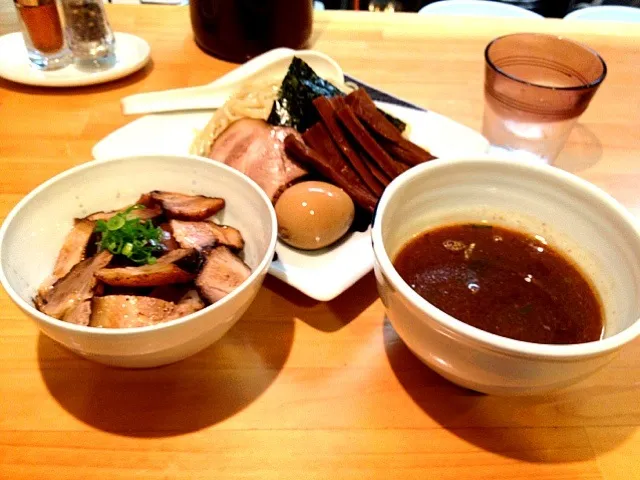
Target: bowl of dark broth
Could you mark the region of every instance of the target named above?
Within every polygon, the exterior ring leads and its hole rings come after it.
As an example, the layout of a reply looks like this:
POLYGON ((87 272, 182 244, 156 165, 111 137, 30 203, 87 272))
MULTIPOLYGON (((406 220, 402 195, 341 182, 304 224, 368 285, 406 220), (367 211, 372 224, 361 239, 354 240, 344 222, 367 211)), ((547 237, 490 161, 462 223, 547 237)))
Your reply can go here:
POLYGON ((377 210, 372 233, 377 285, 390 322, 408 347, 428 366, 455 383, 481 392, 504 395, 540 394, 569 386, 612 361, 619 349, 640 335, 640 235, 634 218, 609 195, 576 176, 550 166, 510 162, 486 157, 469 159, 442 159, 415 167, 393 181, 385 191, 377 210))
POLYGON ((569 258, 555 250, 539 235, 530 235, 511 229, 485 223, 457 223, 421 233, 404 245, 393 260, 394 267, 406 283, 422 297, 441 310, 463 322, 488 332, 518 340, 543 344, 574 344, 601 340, 604 328, 601 301, 590 281, 569 258))

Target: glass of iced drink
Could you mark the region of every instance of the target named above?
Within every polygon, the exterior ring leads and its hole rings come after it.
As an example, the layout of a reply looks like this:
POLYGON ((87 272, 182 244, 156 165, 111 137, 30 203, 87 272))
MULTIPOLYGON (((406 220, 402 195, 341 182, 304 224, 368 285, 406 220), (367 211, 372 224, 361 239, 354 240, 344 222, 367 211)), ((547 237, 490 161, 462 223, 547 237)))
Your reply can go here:
POLYGON ((493 146, 509 151, 520 151, 523 156, 552 163, 562 149, 579 116, 584 112, 607 73, 606 63, 594 50, 568 39, 551 35, 532 33, 519 33, 496 38, 485 48, 485 106, 483 126, 483 133, 493 146))

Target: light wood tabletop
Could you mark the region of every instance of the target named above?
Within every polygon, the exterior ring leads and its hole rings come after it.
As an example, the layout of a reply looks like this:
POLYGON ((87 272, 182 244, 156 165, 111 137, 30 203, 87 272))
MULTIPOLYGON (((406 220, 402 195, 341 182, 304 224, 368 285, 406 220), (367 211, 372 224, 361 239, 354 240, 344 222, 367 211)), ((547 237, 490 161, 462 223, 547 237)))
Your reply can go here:
MULTIPOLYGON (((299 479, 490 479, 640 479, 640 341, 628 346, 612 364, 565 392, 538 398, 502 398, 476 394, 454 386, 420 363, 408 350, 385 319, 371 273, 343 295, 326 304, 314 301, 270 277, 248 312, 225 337, 202 353, 168 367, 138 371, 109 368, 78 358, 37 331, 36 327, 10 300, 6 292, 0 291, 0 478, 5 479, 299 479)), ((599 185, 640 216, 640 29, 633 25, 527 20, 427 18, 412 14, 376 14, 349 12, 320 12, 315 18, 313 47, 334 57, 350 75, 479 130, 482 116, 483 48, 492 37, 515 31, 555 32, 586 43, 603 55, 609 67, 609 75, 576 128, 557 164, 599 185)), ((152 47, 152 63, 126 79, 95 87, 57 90, 31 87, 0 80, 0 221, 28 191, 57 173, 91 159, 91 147, 105 135, 133 120, 120 114, 119 98, 133 93, 204 84, 235 67, 203 54, 192 41, 187 7, 145 6, 108 6, 113 29, 145 37, 152 47)), ((17 29, 11 2, 0 0, 0 35, 17 29)))

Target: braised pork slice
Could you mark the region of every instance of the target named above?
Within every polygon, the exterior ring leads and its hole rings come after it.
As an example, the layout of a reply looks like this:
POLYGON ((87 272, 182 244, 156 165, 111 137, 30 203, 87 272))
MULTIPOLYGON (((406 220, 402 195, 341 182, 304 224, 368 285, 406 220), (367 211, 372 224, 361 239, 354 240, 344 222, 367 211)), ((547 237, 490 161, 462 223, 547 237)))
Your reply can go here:
POLYGON ((66 237, 63 245, 58 255, 53 272, 53 277, 57 279, 64 277, 74 266, 84 259, 85 252, 95 226, 95 222, 83 219, 76 221, 73 228, 66 237))
MULTIPOLYGON (((149 220, 158 217, 164 213, 160 204, 153 204, 151 205, 145 205, 145 208, 135 209, 128 213, 128 218, 138 218, 141 220, 149 220)), ((114 216, 119 213, 126 211, 131 206, 128 206, 119 210, 106 212, 97 212, 87 216, 84 220, 94 221, 101 220, 107 221, 114 216)))
POLYGON ((283 142, 288 135, 294 135, 301 140, 300 134, 294 129, 289 127, 276 127, 268 125, 265 121, 247 118, 243 118, 230 124, 214 142, 209 154, 209 158, 222 162, 244 173, 254 180, 274 203, 285 188, 308 174, 306 169, 285 153, 283 142))
POLYGON ((251 269, 228 248, 224 246, 219 246, 205 253, 206 260, 202 269, 196 278, 195 282, 204 300, 213 303, 221 299, 240 285, 245 280, 251 275, 251 269))
POLYGON ((172 233, 170 223, 163 223, 158 226, 162 231, 162 235, 160 241, 162 245, 166 251, 170 251, 175 250, 180 248, 180 246, 176 240, 172 233))
POLYGON ((180 249, 172 251, 161 257, 153 264, 131 267, 105 268, 98 270, 95 274, 97 278, 106 284, 111 286, 126 287, 149 287, 188 282, 194 278, 194 275, 176 265, 175 262, 181 260, 194 252, 192 249, 180 249))
POLYGON ((112 328, 126 328, 147 326, 166 321, 176 318, 175 314, 176 304, 156 298, 130 295, 111 295, 102 297, 94 297, 92 304, 92 311, 89 325, 93 327, 112 328))
POLYGON ((85 326, 89 325, 92 308, 92 300, 86 300, 81 303, 67 312, 63 318, 64 321, 75 324, 85 326))
POLYGON ((47 296, 53 287, 53 285, 60 279, 53 276, 54 275, 50 275, 44 279, 38 288, 36 295, 34 298, 34 302, 37 308, 39 309, 43 298, 47 296))
POLYGON ((102 269, 96 272, 96 277, 103 282, 111 286, 132 287, 147 287, 172 284, 177 283, 184 283, 192 280, 194 276, 173 264, 162 264, 157 262, 152 265, 145 265, 138 267, 132 267, 110 268, 102 269))
POLYGON ((174 318, 179 318, 190 314, 202 309, 206 306, 196 290, 192 289, 187 292, 177 303, 174 312, 174 318))
POLYGON ((167 253, 163 255, 157 259, 157 263, 163 264, 176 263, 194 254, 195 250, 191 248, 178 248, 167 253))
POLYGON ((94 274, 108 265, 112 258, 112 254, 107 251, 102 251, 96 255, 80 262, 71 269, 68 274, 53 284, 49 289, 40 291, 35 300, 37 308, 44 313, 55 318, 62 319, 74 308, 82 302, 89 299, 93 296, 97 281, 94 274))
POLYGON ((194 248, 200 250, 218 245, 223 245, 227 246, 233 250, 241 250, 244 246, 244 241, 239 231, 232 227, 217 224, 209 221, 203 222, 191 222, 176 220, 170 220, 169 225, 175 239, 182 248, 194 248))
POLYGON ((197 221, 207 219, 226 206, 224 199, 220 198, 208 197, 200 195, 188 195, 172 192, 154 191, 150 193, 152 198, 160 203, 164 209, 167 217, 176 219, 197 221))
MULTIPOLYGON (((171 285, 166 285, 155 287, 148 293, 148 296, 161 299, 169 302, 178 303, 186 294, 189 290, 193 289, 193 285, 189 284, 173 284, 171 285)), ((136 294, 134 293, 124 293, 127 294, 136 294)))

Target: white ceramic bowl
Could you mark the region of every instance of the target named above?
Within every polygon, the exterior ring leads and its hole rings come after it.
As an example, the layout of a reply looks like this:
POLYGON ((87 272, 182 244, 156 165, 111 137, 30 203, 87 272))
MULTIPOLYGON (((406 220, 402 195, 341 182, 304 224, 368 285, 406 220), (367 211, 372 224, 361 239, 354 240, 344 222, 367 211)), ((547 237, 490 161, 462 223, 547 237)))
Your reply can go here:
POLYGON ((480 157, 464 159, 436 160, 411 169, 393 181, 387 188, 379 204, 372 232, 377 284, 390 322, 408 347, 427 365, 454 383, 481 392, 504 395, 540 394, 567 386, 589 375, 612 360, 619 349, 640 334, 640 232, 633 217, 614 199, 586 181, 554 167, 480 157), (542 234, 550 244, 571 257, 590 278, 602 299, 605 318, 605 335, 601 341, 571 345, 543 345, 509 339, 480 330, 451 317, 422 298, 398 275, 391 261, 404 244, 415 235, 434 227, 460 222, 477 222, 481 220, 535 234, 542 234))
POLYGON ((89 162, 68 170, 44 183, 29 194, 10 212, 0 230, 0 281, 14 302, 33 319, 44 334, 82 356, 101 363, 124 367, 150 367, 171 363, 187 357, 209 346, 225 334, 248 308, 260 288, 273 257, 277 238, 277 226, 275 212, 267 196, 251 179, 231 168, 214 161, 194 156, 145 156, 89 162), (226 207, 215 218, 240 230, 245 240, 244 260, 252 269, 252 275, 233 292, 220 301, 186 317, 153 326, 124 329, 102 329, 75 325, 49 317, 34 308, 32 299, 39 285, 51 272, 59 250, 76 217, 82 217, 94 211, 117 209, 133 203, 141 194, 155 189, 222 197, 226 200, 226 207))

